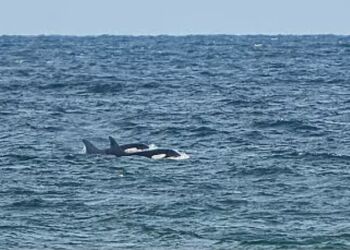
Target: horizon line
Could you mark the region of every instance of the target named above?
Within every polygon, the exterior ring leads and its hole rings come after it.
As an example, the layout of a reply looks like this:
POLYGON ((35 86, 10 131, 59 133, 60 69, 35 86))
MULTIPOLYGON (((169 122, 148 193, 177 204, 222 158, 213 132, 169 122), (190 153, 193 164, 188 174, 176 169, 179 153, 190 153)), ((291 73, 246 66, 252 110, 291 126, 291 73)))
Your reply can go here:
POLYGON ((126 34, 110 33, 91 33, 81 34, 59 33, 29 33, 15 34, 17 33, 10 34, 0 34, 0 37, 7 36, 25 36, 29 37, 50 36, 56 36, 79 37, 90 37, 109 36, 113 36, 136 37, 155 37, 164 36, 175 37, 198 36, 350 36, 350 34, 340 33, 155 33, 151 34, 137 33, 126 34))

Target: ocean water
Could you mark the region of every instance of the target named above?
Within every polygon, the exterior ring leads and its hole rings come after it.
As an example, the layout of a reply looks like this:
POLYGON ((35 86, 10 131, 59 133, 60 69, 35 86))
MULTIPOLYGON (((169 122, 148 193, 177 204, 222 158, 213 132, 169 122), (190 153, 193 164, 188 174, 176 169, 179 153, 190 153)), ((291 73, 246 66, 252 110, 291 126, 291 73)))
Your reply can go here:
POLYGON ((105 36, 91 37, 41 36, 0 36, 0 249, 350 249, 350 36, 219 36, 149 37, 105 36), (119 143, 142 142, 186 152, 191 158, 182 160, 157 160, 140 157, 120 157, 83 154, 82 138, 88 139, 101 148, 108 147, 108 135, 115 137, 119 143))

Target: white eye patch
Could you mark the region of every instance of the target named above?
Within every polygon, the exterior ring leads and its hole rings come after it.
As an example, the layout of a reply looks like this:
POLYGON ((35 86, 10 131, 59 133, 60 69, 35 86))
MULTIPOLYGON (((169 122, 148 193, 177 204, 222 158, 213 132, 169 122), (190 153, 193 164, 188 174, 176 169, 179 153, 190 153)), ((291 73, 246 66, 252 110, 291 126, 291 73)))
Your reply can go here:
POLYGON ((154 155, 153 154, 152 159, 161 159, 166 157, 166 154, 156 154, 158 155, 154 155))

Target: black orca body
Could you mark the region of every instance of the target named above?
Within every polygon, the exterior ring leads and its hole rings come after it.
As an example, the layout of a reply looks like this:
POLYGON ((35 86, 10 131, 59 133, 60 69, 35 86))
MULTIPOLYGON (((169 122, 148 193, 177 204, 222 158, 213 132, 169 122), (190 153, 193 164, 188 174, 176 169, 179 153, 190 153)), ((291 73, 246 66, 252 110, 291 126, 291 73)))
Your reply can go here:
POLYGON ((120 145, 117 143, 113 137, 109 136, 110 148, 106 149, 99 149, 95 146, 89 141, 84 139, 82 140, 85 146, 86 150, 86 154, 96 154, 115 155, 116 157, 127 156, 141 156, 156 159, 168 158, 181 156, 181 154, 175 150, 171 149, 155 149, 149 150, 149 146, 145 144, 140 143, 136 143, 120 145))
MULTIPOLYGON (((103 149, 99 149, 90 142, 90 141, 84 139, 82 140, 85 146, 86 150, 86 154, 102 154, 115 155, 115 150, 111 149, 113 148, 103 149)), ((145 144, 141 143, 130 143, 132 144, 127 144, 121 145, 119 146, 122 151, 126 152, 133 151, 137 151, 142 150, 149 149, 149 146, 145 144)))
POLYGON ((181 156, 177 151, 170 149, 154 149, 152 150, 142 151, 138 152, 130 153, 130 155, 135 155, 142 156, 155 159, 174 157, 178 157, 181 156))
POLYGON ((123 156, 133 156, 135 155, 142 156, 150 158, 157 159, 182 156, 177 151, 170 149, 159 149, 147 150, 135 152, 127 152, 120 146, 118 144, 113 137, 109 136, 110 144, 110 151, 118 157, 123 156))

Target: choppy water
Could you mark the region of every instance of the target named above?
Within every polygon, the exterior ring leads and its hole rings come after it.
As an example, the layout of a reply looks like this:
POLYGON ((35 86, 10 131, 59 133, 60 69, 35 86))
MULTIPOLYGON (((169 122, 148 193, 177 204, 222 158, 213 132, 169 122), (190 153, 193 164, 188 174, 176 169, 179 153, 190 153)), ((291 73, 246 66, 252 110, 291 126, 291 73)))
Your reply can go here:
POLYGON ((325 249, 350 249, 350 37, 336 36, 218 36, 158 37, 57 37, 53 36, 31 37, 1 36, 0 44, 0 249, 284 249, 288 248, 325 249), (190 155, 189 159, 181 161, 167 160, 155 160, 139 157, 122 158, 83 155, 81 139, 87 138, 100 147, 108 147, 108 135, 114 136, 120 143, 143 142, 180 150, 190 155))

